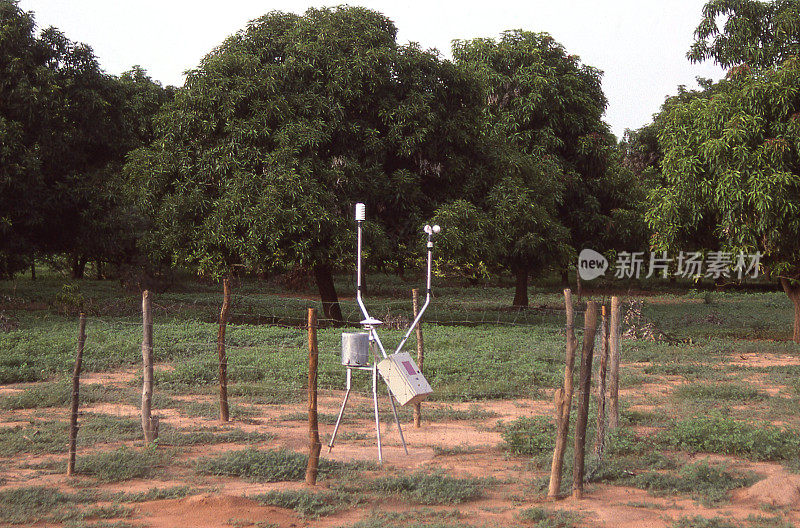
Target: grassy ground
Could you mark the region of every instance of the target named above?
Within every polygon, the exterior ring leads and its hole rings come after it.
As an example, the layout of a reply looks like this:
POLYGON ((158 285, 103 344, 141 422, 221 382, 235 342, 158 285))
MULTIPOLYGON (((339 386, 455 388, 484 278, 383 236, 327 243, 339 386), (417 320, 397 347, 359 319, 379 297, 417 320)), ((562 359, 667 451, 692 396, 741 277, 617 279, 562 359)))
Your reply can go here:
MULTIPOLYGON (((792 469, 800 467, 800 364, 780 360, 800 356, 800 348, 789 341, 792 307, 783 292, 700 292, 687 288, 647 293, 643 314, 674 342, 625 341, 622 378, 624 429, 613 438, 602 462, 590 460, 592 482, 643 489, 655 496, 684 497, 713 508, 730 500, 730 491, 750 485, 760 477, 727 462, 702 458, 717 455, 743 461, 770 461, 792 469), (765 364, 745 361, 752 354, 776 359, 765 364)), ((114 281, 68 281, 56 275, 40 273, 39 279, 0 282, 0 311, 5 330, 0 332, 0 385, 18 384, 0 400, 0 512, 0 523, 25 524, 38 522, 98 526, 110 519, 123 527, 138 496, 92 496, 33 485, 2 489, 5 469, 18 467, 13 458, 63 453, 66 421, 52 418, 52 409, 66 409, 70 388, 66 380, 74 361, 78 305, 89 312, 84 372, 137 372, 141 359, 140 295, 122 291, 114 281)), ((425 320, 425 373, 441 403, 425 416, 433 422, 492 422, 498 415, 480 406, 464 407, 462 402, 547 399, 563 380, 564 318, 560 285, 544 284, 530 289, 530 309, 511 310, 511 287, 506 283, 479 287, 440 286, 425 320)), ((195 428, 164 425, 157 451, 130 448, 140 437, 139 421, 131 417, 89 413, 82 418, 81 448, 97 447, 97 451, 78 460, 80 473, 99 482, 160 478, 173 474, 224 475, 249 481, 302 480, 305 461, 300 454, 267 448, 272 435, 245 428, 195 428), (220 455, 201 456, 194 449, 219 444, 232 446, 220 455)), ((231 324, 226 332, 232 413, 244 426, 265 406, 304 402, 307 358, 303 317, 308 307, 319 305, 311 296, 286 291, 272 283, 245 280, 235 285, 231 324)), ((156 409, 170 408, 186 418, 213 419, 216 415, 216 319, 221 299, 220 287, 186 281, 155 297, 156 409)), ((273 491, 252 497, 261 503, 289 508, 311 518, 364 507, 386 493, 407 504, 468 504, 509 483, 429 471, 386 473, 368 465, 321 466, 321 477, 335 483, 328 492, 273 491), (348 487, 349 475, 371 474, 368 485, 348 487)), ((525 526, 573 526, 588 522, 579 514, 528 504, 544 490, 553 438, 553 421, 546 416, 499 423, 508 456, 523 458, 535 474, 513 520, 525 526)), ((410 290, 417 283, 381 276, 368 284, 367 301, 373 315, 399 327, 410 319, 410 290)), ((351 526, 473 526, 459 514, 422 508, 411 517, 372 512, 351 526)), ((319 329, 320 362, 319 383, 322 390, 341 390, 343 374, 339 362, 340 328, 328 326, 319 329)), ((94 384, 82 388, 82 404, 138 405, 140 383, 135 377, 122 385, 94 384)), ((790 526, 786 512, 778 511, 752 520, 683 516, 673 526, 790 526)), ((469 456, 477 446, 433 446, 438 458, 469 456)), ((62 463, 46 459, 27 468, 45 475, 60 472, 62 463)), ((348 322, 360 320, 353 299, 344 297, 341 304, 348 322)), ((306 418, 301 406, 275 419, 288 425, 306 418)), ((387 347, 398 342, 404 331, 387 327, 380 333, 387 347)), ((189 495, 198 491, 182 487, 151 500, 189 495)), ((371 409, 355 407, 349 420, 369 419, 371 409)), ((339 294, 352 291, 352 279, 340 277, 339 294)), ((607 300, 608 295, 590 294, 581 300, 607 300)), ((356 378, 356 389, 367 390, 367 381, 356 378)), ((334 414, 321 414, 321 423, 332 423, 334 414)), ((401 420, 410 420, 410 411, 401 408, 401 420)), ((619 293, 642 293, 639 286, 619 293)), ((350 441, 366 440, 351 432, 350 441)))

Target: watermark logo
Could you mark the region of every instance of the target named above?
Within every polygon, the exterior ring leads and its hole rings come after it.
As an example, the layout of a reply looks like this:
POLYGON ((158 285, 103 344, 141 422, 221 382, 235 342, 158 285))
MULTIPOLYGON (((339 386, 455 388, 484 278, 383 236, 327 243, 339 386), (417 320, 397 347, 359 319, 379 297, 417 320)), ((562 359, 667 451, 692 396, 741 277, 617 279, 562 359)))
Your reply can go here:
MULTIPOLYGON (((742 252, 736 254, 720 251, 698 252, 681 252, 675 257, 668 257, 666 252, 651 252, 647 260, 644 252, 629 252, 621 251, 617 255, 614 267, 614 277, 619 279, 632 278, 649 278, 657 274, 666 279, 670 275, 683 278, 696 279, 704 277, 715 279, 735 277, 741 279, 747 275, 755 280, 759 275, 761 252, 746 254, 742 252)), ((604 275, 609 266, 607 259, 602 254, 590 249, 584 249, 579 253, 578 270, 581 279, 589 281, 604 275)))
POLYGON ((604 275, 609 266, 608 260, 601 254, 591 249, 584 249, 579 253, 578 264, 578 272, 581 279, 589 281, 604 275))

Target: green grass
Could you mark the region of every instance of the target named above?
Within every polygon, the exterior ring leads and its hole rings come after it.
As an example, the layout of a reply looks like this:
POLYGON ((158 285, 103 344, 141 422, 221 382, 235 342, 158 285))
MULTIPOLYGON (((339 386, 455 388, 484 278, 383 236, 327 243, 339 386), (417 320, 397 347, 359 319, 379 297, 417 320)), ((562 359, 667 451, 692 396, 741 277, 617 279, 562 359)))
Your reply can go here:
POLYGON ((363 519, 345 528, 470 528, 474 525, 457 522, 461 515, 457 510, 434 510, 427 508, 393 512, 373 510, 363 519))
MULTIPOLYGON (((0 428, 0 456, 10 456, 23 453, 41 454, 65 452, 68 438, 68 423, 64 421, 53 421, 51 414, 41 413, 18 425, 0 428)), ((137 420, 101 414, 87 413, 79 417, 78 448, 104 443, 113 443, 142 439, 141 423, 137 420)))
MULTIPOLYGON (((306 455, 284 449, 274 450, 260 450, 252 448, 241 450, 229 451, 218 456, 203 458, 197 461, 195 465, 195 470, 202 474, 237 477, 258 482, 297 481, 304 479, 308 460, 306 455)), ((319 464, 319 476, 324 477, 334 475, 343 475, 367 469, 374 469, 373 464, 359 462, 353 463, 345 463, 327 460, 323 458, 319 464)))
POLYGON ((516 455, 531 455, 536 456, 550 454, 551 456, 555 445, 555 424, 552 419, 541 417, 528 418, 522 417, 502 426, 502 436, 509 450, 516 455))
POLYGON ((247 432, 240 429, 228 429, 219 427, 215 427, 200 429, 178 429, 167 426, 162 426, 159 431, 158 444, 164 446, 178 446, 205 445, 225 443, 243 443, 250 444, 265 441, 275 437, 269 433, 247 432))
POLYGON ((725 519, 721 517, 708 518, 700 516, 692 516, 694 517, 683 516, 672 524, 672 528, 739 528, 739 525, 732 523, 729 519, 725 519))
POLYGON ((98 452, 82 455, 76 459, 76 473, 88 475, 104 482, 112 482, 151 477, 160 471, 169 462, 169 455, 154 448, 150 448, 138 450, 125 447, 107 452, 98 452))
POLYGON ((770 397, 760 390, 748 385, 729 383, 718 383, 716 384, 700 383, 680 385, 674 392, 675 397, 682 400, 703 401, 740 402, 762 401, 770 397))
POLYGON ((39 486, 32 486, 9 489, 0 491, 0 524, 29 524, 45 522, 58 522, 77 518, 81 515, 77 505, 83 502, 78 495, 64 493, 55 489, 39 486))
MULTIPOLYGON (((6 396, 0 399, 0 409, 11 410, 56 407, 68 406, 71 401, 72 385, 70 379, 53 382, 41 383, 17 393, 6 396)), ((116 391, 100 384, 85 384, 80 387, 79 392, 80 404, 86 404, 100 402, 119 401, 119 396, 116 391)))
POLYGON ((778 427, 762 422, 745 422, 717 414, 710 414, 680 420, 661 435, 661 440, 668 445, 681 449, 696 452, 720 453, 739 456, 752 460, 764 461, 791 460, 800 456, 800 432, 787 427, 778 427))
POLYGON ((174 487, 160 488, 154 487, 146 491, 140 492, 123 492, 117 493, 112 496, 113 500, 129 503, 147 502, 151 501, 171 499, 180 499, 194 494, 196 491, 192 488, 188 486, 172 486, 174 487))
POLYGON ((552 510, 536 507, 532 507, 520 511, 518 515, 519 519, 535 528, 574 528, 580 521, 582 516, 574 512, 559 510, 552 510))
POLYGON ((688 495, 705 506, 709 507, 729 500, 729 494, 730 490, 748 486, 754 482, 754 478, 737 474, 728 470, 723 466, 709 464, 707 460, 685 466, 677 472, 667 472, 651 471, 637 475, 629 481, 634 485, 657 495, 672 495, 681 494, 688 495))
POLYGON ((301 490, 288 490, 286 491, 273 491, 249 497, 263 504, 281 507, 294 510, 303 517, 316 518, 333 514, 359 503, 358 498, 351 494, 336 492, 301 490))
POLYGON ((451 477, 440 473, 431 473, 417 472, 412 474, 377 478, 369 483, 368 488, 373 491, 383 494, 388 493, 400 495, 403 499, 420 504, 456 504, 473 500, 481 497, 486 481, 479 479, 463 479, 451 477))

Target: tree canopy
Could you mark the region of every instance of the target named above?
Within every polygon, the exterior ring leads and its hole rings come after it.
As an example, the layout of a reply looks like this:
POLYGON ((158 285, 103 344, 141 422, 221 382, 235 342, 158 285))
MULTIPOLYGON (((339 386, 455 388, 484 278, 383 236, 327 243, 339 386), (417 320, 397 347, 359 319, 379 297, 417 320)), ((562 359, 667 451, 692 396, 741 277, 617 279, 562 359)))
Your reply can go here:
MULTIPOLYGON (((478 192, 465 198, 473 202, 472 217, 476 225, 485 226, 489 231, 454 231, 443 235, 443 249, 454 249, 467 245, 483 249, 483 263, 512 271, 518 277, 514 305, 527 306, 527 283, 529 274, 553 267, 564 269, 576 254, 575 248, 588 244, 602 244, 612 223, 612 212, 626 203, 624 185, 618 171, 613 178, 610 173, 622 167, 613 163, 614 140, 602 118, 607 102, 601 87, 601 71, 581 63, 578 57, 570 54, 548 34, 519 31, 504 32, 500 39, 478 39, 454 42, 453 53, 457 64, 474 73, 482 80, 485 92, 485 142, 492 154, 476 174, 478 192)), ((465 211, 463 202, 456 202, 439 210, 438 218, 452 216, 455 210, 465 211)), ((465 255, 451 250, 450 255, 465 255)))
POLYGON ((667 111, 659 140, 664 152, 662 167, 664 183, 653 191, 646 219, 654 232, 654 245, 660 249, 676 249, 683 234, 710 222, 721 248, 734 254, 763 252, 762 263, 774 277, 779 278, 795 305, 794 339, 800 342, 800 288, 796 285, 800 276, 800 59, 789 59, 782 68, 755 70, 718 83, 711 97, 695 98, 675 106, 667 111))
POLYGON ((698 62, 711 59, 724 68, 745 65, 758 68, 775 66, 792 56, 800 53, 800 0, 711 0, 704 6, 702 19, 695 32, 695 40, 687 55, 691 61, 698 62), (720 28, 720 20, 724 20, 724 24, 720 28))
POLYGON ((158 119, 155 141, 132 154, 126 170, 145 210, 153 217, 150 246, 180 264, 195 268, 201 274, 216 276, 228 274, 233 266, 269 270, 303 266, 314 270, 327 317, 341 319, 331 269, 353 253, 352 205, 364 201, 370 209, 370 232, 389 241, 392 250, 417 238, 416 229, 442 199, 456 195, 464 172, 468 171, 473 124, 480 112, 480 86, 468 75, 431 51, 424 51, 414 44, 398 46, 394 24, 381 14, 359 7, 309 9, 303 16, 273 12, 253 21, 203 59, 198 68, 189 72, 186 84, 158 119))
MULTIPOLYGON (((117 201, 120 190, 112 186, 127 151, 147 140, 147 134, 132 123, 146 121, 153 112, 131 106, 138 84, 145 82, 141 70, 121 79, 103 73, 90 47, 70 40, 54 27, 37 34, 33 15, 22 11, 15 2, 4 0, 0 2, 0 156, 0 269, 6 276, 24 266, 34 254, 71 254, 79 274, 88 258, 109 258, 120 250, 120 235, 128 230, 119 224, 117 201)), ((159 86, 146 79, 150 88, 161 90, 159 86)))

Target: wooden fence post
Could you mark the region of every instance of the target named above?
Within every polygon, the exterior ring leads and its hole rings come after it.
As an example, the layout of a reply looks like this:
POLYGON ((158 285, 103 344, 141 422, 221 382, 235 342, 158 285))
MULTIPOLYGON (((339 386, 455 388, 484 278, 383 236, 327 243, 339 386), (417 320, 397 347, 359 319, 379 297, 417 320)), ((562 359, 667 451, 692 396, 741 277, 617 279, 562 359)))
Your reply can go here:
POLYGON ((223 302, 219 318, 219 326, 217 344, 219 365, 218 365, 220 412, 220 420, 223 422, 229 422, 229 410, 227 392, 227 362, 225 344, 226 325, 228 318, 231 295, 229 278, 223 279, 223 302))
POLYGON ((581 499, 583 494, 586 430, 588 418, 593 353, 597 324, 597 304, 593 301, 588 301, 586 309, 580 370, 579 394, 576 422, 576 431, 574 441, 573 486, 573 498, 581 499))
POLYGON ((620 358, 619 342, 621 314, 621 305, 619 297, 614 296, 611 300, 611 311, 609 335, 609 351, 610 359, 609 416, 608 430, 612 431, 619 427, 619 380, 620 358))
POLYGON ((557 497, 560 489, 564 454, 569 428, 569 421, 573 390, 573 376, 575 352, 577 345, 574 330, 574 310, 572 300, 572 294, 570 289, 564 289, 566 313, 566 355, 564 379, 564 388, 556 391, 554 399, 556 410, 557 432, 556 444, 552 461, 548 497, 553 498, 557 497))
POLYGON ((317 376, 318 364, 317 327, 317 318, 316 309, 308 308, 308 338, 309 360, 308 385, 308 412, 309 434, 309 455, 305 481, 307 485, 315 486, 316 482, 321 445, 318 427, 317 398, 317 376))
POLYGON ((71 408, 69 438, 69 454, 67 470, 67 476, 74 475, 76 454, 76 445, 78 429, 79 386, 82 363, 82 359, 85 343, 86 314, 81 311, 79 321, 77 352, 72 380, 71 408))
POLYGON ((608 321, 607 306, 604 304, 601 309, 601 352, 598 376, 597 407, 597 422, 595 446, 595 450, 598 460, 602 460, 605 445, 606 413, 606 382, 607 366, 609 354, 608 329, 608 321))
MULTIPOLYGON (((424 357, 424 346, 421 322, 416 326, 417 356, 417 363, 421 373, 423 369, 424 357)), ((421 427, 421 402, 414 403, 413 418, 414 425, 417 429, 421 427)), ((414 320, 416 320, 419 309, 419 294, 418 289, 412 289, 412 299, 414 320)))
POLYGON ((142 347, 141 347, 143 362, 143 382, 141 415, 145 444, 150 444, 158 437, 158 419, 151 416, 151 412, 153 389, 153 324, 151 298, 149 290, 144 290, 142 296, 143 334, 142 347))

